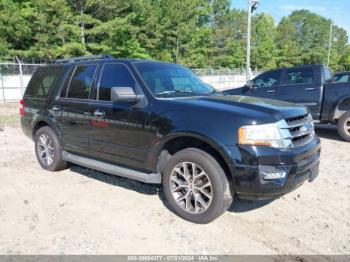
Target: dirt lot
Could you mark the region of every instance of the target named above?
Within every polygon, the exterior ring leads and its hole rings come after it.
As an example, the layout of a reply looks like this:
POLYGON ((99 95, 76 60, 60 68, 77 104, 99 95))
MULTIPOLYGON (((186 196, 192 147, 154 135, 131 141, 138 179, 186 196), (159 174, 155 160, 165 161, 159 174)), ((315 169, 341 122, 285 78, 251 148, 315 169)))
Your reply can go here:
POLYGON ((330 129, 317 130, 322 139, 321 174, 313 183, 307 183, 295 191, 275 201, 252 202, 248 201, 235 201, 229 211, 209 225, 196 225, 185 221, 172 214, 165 206, 161 188, 104 174, 76 166, 64 171, 53 173, 42 170, 36 160, 32 142, 24 136, 18 124, 17 105, 3 107, 0 103, 0 254, 204 254, 350 254, 350 144, 339 141, 335 131, 330 129))

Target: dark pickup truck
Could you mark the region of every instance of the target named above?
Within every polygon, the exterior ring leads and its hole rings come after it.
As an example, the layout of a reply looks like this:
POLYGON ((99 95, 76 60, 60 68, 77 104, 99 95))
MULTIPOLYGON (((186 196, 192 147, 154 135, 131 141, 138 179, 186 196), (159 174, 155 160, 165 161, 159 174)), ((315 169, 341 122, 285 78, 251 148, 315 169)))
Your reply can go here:
POLYGON ((25 92, 20 109, 23 132, 34 140, 36 156, 40 165, 46 170, 54 171, 66 168, 68 163, 73 163, 116 175, 149 183, 163 184, 164 193, 170 208, 181 217, 196 223, 209 223, 230 207, 234 195, 248 199, 276 198, 296 188, 306 181, 313 181, 318 173, 320 150, 320 140, 315 134, 311 116, 305 107, 278 101, 238 96, 225 96, 203 82, 190 70, 180 65, 147 60, 124 59, 99 56, 63 60, 40 68, 33 76, 25 92))
POLYGON ((315 123, 329 123, 337 125, 339 135, 346 141, 350 141, 350 82, 335 82, 331 71, 324 65, 306 65, 297 67, 274 70, 265 72, 258 76, 245 86, 240 88, 225 91, 226 94, 233 95, 241 95, 287 101, 308 107, 314 119, 315 123))

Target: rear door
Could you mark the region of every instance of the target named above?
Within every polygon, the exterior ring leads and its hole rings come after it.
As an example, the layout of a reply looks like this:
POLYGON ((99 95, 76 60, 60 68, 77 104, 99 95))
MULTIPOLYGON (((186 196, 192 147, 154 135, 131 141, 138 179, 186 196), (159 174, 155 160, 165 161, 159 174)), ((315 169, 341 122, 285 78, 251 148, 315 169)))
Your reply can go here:
MULTIPOLYGON (((49 66, 45 67, 42 67, 37 70, 30 81, 24 95, 25 105, 25 113, 21 120, 24 125, 29 127, 31 124, 36 114, 42 114, 46 110, 50 110, 50 100, 51 94, 56 87, 62 80, 64 73, 64 68, 61 66, 49 66)), ((54 118, 56 116, 53 114, 54 118)))
POLYGON ((294 103, 308 107, 314 119, 319 119, 320 115, 321 102, 321 97, 322 89, 320 67, 314 66, 306 67, 294 68, 286 69, 280 90, 276 95, 276 99, 290 102, 294 103))
POLYGON ((78 65, 72 68, 71 71, 66 79, 61 92, 59 96, 53 104, 52 109, 55 112, 60 112, 61 118, 59 118, 62 135, 63 148, 68 151, 88 156, 89 152, 89 138, 92 131, 92 127, 90 123, 91 118, 90 113, 90 102, 94 99, 92 91, 92 86, 94 85, 95 77, 98 66, 97 64, 86 64, 82 65, 78 65))
POLYGON ((281 80, 283 70, 272 70, 274 71, 269 71, 261 74, 251 81, 252 88, 246 89, 246 92, 243 94, 247 96, 259 97, 264 98, 275 99, 276 93, 280 92, 279 91, 281 80))
POLYGON ((131 87, 136 94, 143 94, 141 89, 127 65, 122 63, 115 62, 113 63, 105 63, 102 68, 98 85, 98 100, 91 103, 90 111, 92 116, 91 120, 93 131, 90 138, 90 144, 91 154, 98 159, 109 162, 138 169, 143 169, 145 156, 150 144, 151 139, 153 135, 148 124, 149 120, 149 107, 146 99, 136 104, 125 102, 111 102, 111 87, 131 87))

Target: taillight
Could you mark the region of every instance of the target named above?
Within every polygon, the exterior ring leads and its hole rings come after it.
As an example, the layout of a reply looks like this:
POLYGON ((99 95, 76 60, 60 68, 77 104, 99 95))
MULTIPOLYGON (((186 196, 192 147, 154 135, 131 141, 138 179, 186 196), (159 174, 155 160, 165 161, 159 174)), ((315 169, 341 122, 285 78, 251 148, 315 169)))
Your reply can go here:
POLYGON ((25 104, 23 99, 21 99, 20 102, 20 107, 19 112, 20 116, 24 116, 25 114, 24 106, 25 104))

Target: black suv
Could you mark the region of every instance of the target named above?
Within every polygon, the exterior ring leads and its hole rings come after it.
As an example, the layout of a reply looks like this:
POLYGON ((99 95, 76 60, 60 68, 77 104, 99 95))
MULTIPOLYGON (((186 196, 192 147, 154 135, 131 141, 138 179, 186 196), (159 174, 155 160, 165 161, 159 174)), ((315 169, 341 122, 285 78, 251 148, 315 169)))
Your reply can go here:
POLYGON ((21 102, 21 122, 24 133, 35 141, 35 151, 40 165, 45 169, 54 171, 66 168, 68 162, 147 183, 162 183, 165 196, 171 209, 183 218, 196 223, 209 223, 230 207, 233 196, 248 199, 276 198, 294 189, 307 180, 312 181, 318 174, 320 142, 314 131, 313 119, 305 107, 283 102, 240 96, 226 96, 204 83, 188 69, 176 64, 155 61, 131 59, 118 59, 102 56, 63 60, 41 67, 33 76, 21 102))

